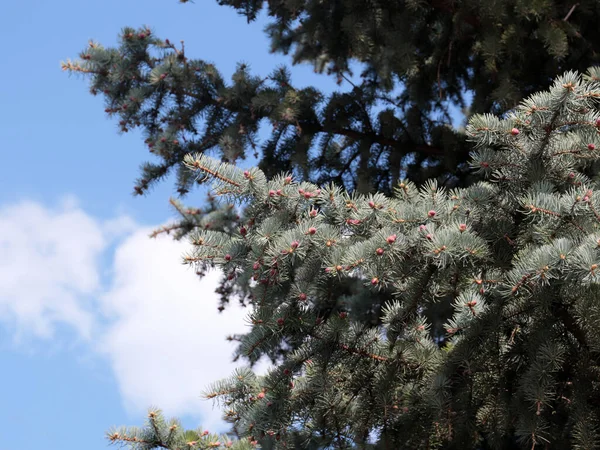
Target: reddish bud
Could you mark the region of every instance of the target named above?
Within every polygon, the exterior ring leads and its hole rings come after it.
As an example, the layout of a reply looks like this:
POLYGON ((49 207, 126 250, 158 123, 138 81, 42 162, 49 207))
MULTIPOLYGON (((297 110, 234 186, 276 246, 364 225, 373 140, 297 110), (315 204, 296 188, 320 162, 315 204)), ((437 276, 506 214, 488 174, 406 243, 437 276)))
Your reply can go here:
POLYGON ((300 293, 299 296, 299 300, 304 301, 308 300, 307 299, 307 294, 303 293, 300 293))
POLYGON ((301 188, 299 188, 298 191, 298 193, 302 195, 304 194, 304 190, 301 188))
POLYGON ((589 143, 587 146, 588 150, 592 151, 595 150, 596 147, 595 146, 593 143, 589 143))
POLYGON ((164 74, 161 74, 159 78, 162 80, 163 80, 165 79, 167 75, 163 73, 164 74))
POLYGON ((600 118, 596 120, 596 126, 599 127, 600 127, 600 118))
POLYGON ((327 267, 324 269, 326 273, 330 273, 331 272, 331 268, 329 267, 327 267))
POLYGON ((277 323, 279 326, 283 326, 283 325, 285 321, 283 318, 279 318, 277 319, 277 323))
POLYGON ((489 163, 487 162, 482 162, 481 161, 480 166, 484 168, 488 168, 489 167, 489 163))
POLYGON ((380 256, 384 254, 384 249, 382 248, 377 248, 376 250, 376 254, 380 256))
POLYGON ((307 190, 304 194, 305 199, 310 199, 312 196, 313 195, 309 192, 307 190))
POLYGON ((291 183, 292 182, 292 178, 291 176, 287 176, 284 181, 286 185, 291 183))
POLYGON ((246 236, 247 233, 247 229, 246 228, 242 226, 240 229, 240 233, 242 236, 246 236))
POLYGON ((265 393, 263 392, 261 392, 256 396, 260 399, 264 398, 265 397, 265 393))
POLYGON ((205 436, 209 434, 209 431, 207 430, 205 430, 202 435, 205 436))
POLYGON ((397 237, 396 234, 395 234, 388 236, 386 239, 387 243, 391 245, 392 244, 395 242, 397 237))
POLYGON ((290 245, 292 249, 294 249, 298 248, 299 244, 299 242, 297 241, 293 241, 290 245))
POLYGON ((247 179, 251 178, 250 177, 250 172, 247 170, 246 169, 243 173, 244 177, 247 179))
POLYGON ((312 218, 315 218, 316 217, 318 213, 317 214, 317 210, 313 209, 309 212, 309 216, 312 218))
POLYGON ((285 368, 283 372, 284 374, 285 375, 290 375, 290 370, 286 368, 286 370, 285 368))
POLYGON ((427 239, 431 240, 432 239, 432 235, 431 234, 427 234, 426 237, 427 239))
POLYGON ((277 195, 280 196, 282 195, 282 190, 280 189, 279 188, 276 192, 277 195))
POLYGON ((518 135, 521 132, 516 128, 512 128, 511 133, 514 136, 518 135))
POLYGON ((373 277, 375 278, 372 278, 371 283, 373 285, 377 285, 379 283, 379 279, 377 277, 373 277))
POLYGON ((231 259, 232 259, 230 254, 226 254, 224 258, 227 261, 231 261, 231 259))
POLYGON ((428 213, 428 216, 432 218, 435 217, 436 213, 436 211, 432 210, 431 209, 428 213))
POLYGON ((369 201, 368 204, 370 208, 375 209, 376 206, 374 202, 373 201, 369 201))
POLYGON ((570 172, 568 176, 568 178, 572 179, 575 178, 575 174, 572 172, 570 172))
POLYGON ((466 231, 467 227, 467 225, 463 223, 462 222, 459 226, 459 231, 462 232, 466 231))
POLYGON ((257 270, 261 267, 260 266, 259 262, 255 262, 253 265, 253 270, 257 270))
POLYGON ((310 227, 308 230, 308 233, 312 235, 314 235, 317 231, 318 230, 314 227, 310 227))
POLYGON ((339 316, 341 319, 345 319, 347 316, 347 312, 343 311, 339 313, 339 316))
POLYGON ((271 197, 275 196, 276 192, 274 190, 270 190, 269 192, 269 196, 271 197))

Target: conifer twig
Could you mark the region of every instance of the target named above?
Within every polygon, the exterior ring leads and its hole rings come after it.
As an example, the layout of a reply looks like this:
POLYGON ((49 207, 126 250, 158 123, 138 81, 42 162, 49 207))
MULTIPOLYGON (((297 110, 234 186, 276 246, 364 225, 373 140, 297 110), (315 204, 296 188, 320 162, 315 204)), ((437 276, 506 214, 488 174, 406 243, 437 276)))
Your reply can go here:
POLYGON ((575 3, 570 9, 569 11, 563 19, 564 22, 568 21, 568 20, 579 4, 580 3, 575 3))
POLYGON ((204 172, 205 172, 215 178, 232 185, 238 187, 242 186, 233 180, 227 178, 216 171, 214 171, 205 166, 203 166, 199 160, 195 159, 191 166, 204 172))

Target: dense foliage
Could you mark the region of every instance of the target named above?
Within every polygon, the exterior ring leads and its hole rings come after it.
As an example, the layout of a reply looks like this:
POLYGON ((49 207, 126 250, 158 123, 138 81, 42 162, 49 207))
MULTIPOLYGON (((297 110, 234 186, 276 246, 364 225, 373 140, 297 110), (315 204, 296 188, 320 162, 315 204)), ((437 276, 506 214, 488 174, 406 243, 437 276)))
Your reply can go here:
POLYGON ((183 46, 157 36, 150 29, 123 29, 118 47, 106 48, 94 43, 81 53, 79 62, 67 62, 64 67, 90 76, 92 92, 106 97, 108 114, 118 116, 123 132, 140 126, 146 136, 146 144, 159 161, 145 165, 135 188, 139 194, 172 170, 177 170, 177 191, 184 195, 191 187, 190 175, 182 167, 183 154, 217 150, 217 155, 232 163, 250 152, 258 154, 261 170, 273 177, 278 169, 292 171, 303 179, 319 184, 335 181, 350 190, 391 193, 398 179, 406 177, 419 184, 433 177, 448 187, 465 183, 468 173, 468 147, 463 129, 452 127, 452 116, 462 109, 468 113, 503 113, 534 92, 548 87, 551 79, 567 70, 583 71, 600 60, 600 5, 596 0, 572 1, 545 0, 381 1, 368 0, 294 1, 220 0, 253 20, 266 4, 271 22, 267 30, 272 39, 272 51, 294 52, 294 61, 314 63, 316 72, 326 70, 341 81, 349 74, 350 61, 359 61, 364 69, 359 84, 346 83, 348 90, 325 95, 312 87, 297 89, 286 68, 280 68, 267 76, 257 76, 243 64, 228 83, 212 63, 190 57, 183 46), (260 125, 272 124, 270 136, 261 142, 258 133, 260 125))
POLYGON ((474 116, 466 131, 475 148, 470 165, 487 179, 466 188, 447 190, 433 181, 419 188, 406 179, 399 184, 394 196, 351 194, 334 185, 320 187, 285 174, 269 180, 260 169, 246 171, 200 154, 186 156, 184 162, 191 171, 215 180, 215 195, 247 203, 243 224, 234 235, 207 229, 190 234, 193 249, 184 259, 192 265, 219 265, 252 298, 252 332, 240 338, 239 352, 251 360, 283 347, 287 349, 277 366, 262 378, 245 369, 211 387, 206 396, 220 401, 237 434, 266 448, 439 448, 533 448, 538 447, 592 449, 600 444, 597 418, 600 411, 600 341, 596 338, 600 327, 600 201, 595 165, 600 156, 600 70, 590 70, 585 78, 570 72, 556 80, 550 91, 532 95, 502 120, 492 115, 474 116), (362 320, 371 292, 384 291, 390 295, 377 323, 367 324, 362 320), (344 279, 352 279, 357 287, 354 292, 336 293, 344 279), (428 314, 441 304, 449 307, 447 317, 428 314))

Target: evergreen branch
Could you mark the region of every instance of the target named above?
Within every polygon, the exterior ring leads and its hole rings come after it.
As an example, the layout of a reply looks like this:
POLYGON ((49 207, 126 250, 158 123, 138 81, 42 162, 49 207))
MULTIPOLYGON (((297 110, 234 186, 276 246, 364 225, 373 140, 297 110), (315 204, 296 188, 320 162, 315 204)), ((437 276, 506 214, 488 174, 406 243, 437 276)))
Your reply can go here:
POLYGON ((560 213, 539 207, 537 207, 532 204, 530 204, 525 207, 527 208, 533 213, 539 212, 543 214, 550 215, 556 217, 563 217, 560 213))
POLYGON ((340 344, 340 348, 350 353, 358 355, 372 359, 379 362, 388 362, 389 358, 368 352, 362 349, 358 349, 350 347, 345 344, 340 344))
POLYGON ((563 19, 564 22, 567 22, 572 14, 579 5, 579 3, 575 3, 570 9, 563 19))
POLYGON ((230 179, 220 174, 217 170, 213 170, 206 166, 202 164, 201 160, 195 159, 191 164, 194 168, 202 171, 219 180, 232 185, 236 187, 240 187, 242 185, 230 179))
POLYGON ((171 199, 170 197, 169 202, 177 211, 183 218, 183 219, 187 219, 187 215, 186 213, 180 205, 172 198, 171 199))
POLYGON ((118 433, 114 433, 108 436, 108 437, 112 444, 120 441, 135 444, 142 444, 149 445, 166 449, 169 449, 169 447, 159 441, 150 441, 141 439, 135 436, 131 437, 118 433))
MULTIPOLYGON (((389 358, 369 352, 363 349, 359 349, 351 347, 345 344, 337 343, 337 347, 340 349, 353 354, 371 359, 380 362, 389 362, 389 358)), ((316 334, 312 331, 309 331, 308 334, 311 337, 318 340, 323 340, 324 338, 316 334)))
POLYGON ((587 204, 590 209, 594 215, 597 221, 600 222, 600 216, 594 207, 592 203, 591 199, 587 201, 587 204))
POLYGON ((438 156, 446 154, 443 148, 425 144, 419 144, 412 142, 405 142, 385 137, 373 132, 362 132, 350 129, 340 128, 330 124, 324 125, 318 125, 310 124, 307 129, 305 124, 304 128, 306 131, 328 133, 349 137, 357 141, 366 141, 401 150, 406 154, 413 153, 420 153, 429 156, 438 156))
MULTIPOLYGON (((152 238, 156 238, 159 235, 164 233, 166 234, 170 234, 170 232, 178 230, 187 229, 190 227, 189 223, 184 223, 186 224, 179 223, 181 224, 175 224, 167 226, 163 226, 158 229, 154 230, 149 236, 152 238)), ((197 227, 201 226, 200 224, 196 224, 192 227, 197 227)))
POLYGON ((190 262, 197 262, 204 261, 204 260, 217 258, 220 256, 216 255, 209 255, 198 257, 194 257, 189 255, 185 255, 187 256, 184 256, 185 261, 190 262))
POLYGON ((552 309, 555 314, 559 317, 562 323, 566 330, 574 336, 584 350, 589 350, 589 345, 584 331, 577 323, 566 307, 565 305, 555 302, 552 309))

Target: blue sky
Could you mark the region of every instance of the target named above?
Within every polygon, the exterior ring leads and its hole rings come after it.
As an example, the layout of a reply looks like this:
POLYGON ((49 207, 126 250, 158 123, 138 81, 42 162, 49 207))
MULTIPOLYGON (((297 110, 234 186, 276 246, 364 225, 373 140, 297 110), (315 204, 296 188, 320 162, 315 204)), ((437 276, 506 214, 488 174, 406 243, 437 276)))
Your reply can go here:
MULTIPOLYGON (((4 45, 0 68, 3 82, 0 86, 0 151, 3 169, 0 174, 0 387, 0 450, 28 450, 47 448, 96 450, 106 448, 105 431, 112 425, 142 425, 147 407, 154 405, 184 419, 185 425, 219 427, 219 412, 198 397, 207 383, 231 372, 233 366, 227 363, 232 348, 221 337, 244 328, 243 311, 234 310, 225 316, 216 316, 215 276, 200 282, 178 262, 186 244, 146 238, 149 232, 172 217, 167 200, 174 190, 170 181, 161 185, 145 198, 130 195, 140 165, 149 156, 138 133, 118 135, 116 123, 106 118, 102 98, 89 95, 86 81, 60 71, 60 61, 75 57, 90 39, 112 46, 122 26, 150 26, 158 35, 176 42, 184 38, 188 54, 216 63, 227 77, 233 72, 236 62, 247 61, 256 73, 265 75, 289 58, 268 53, 263 21, 248 25, 242 17, 211 0, 182 5, 175 0, 105 0, 101 2, 66 0, 26 0, 4 3, 0 17, 0 37, 4 45)), ((311 67, 294 67, 294 81, 299 85, 315 85, 327 92, 336 88, 333 79, 314 74, 311 67)), ((198 193, 190 195, 188 202, 197 205, 203 200, 198 193)))

